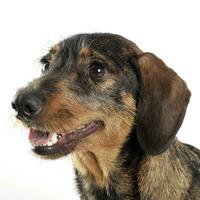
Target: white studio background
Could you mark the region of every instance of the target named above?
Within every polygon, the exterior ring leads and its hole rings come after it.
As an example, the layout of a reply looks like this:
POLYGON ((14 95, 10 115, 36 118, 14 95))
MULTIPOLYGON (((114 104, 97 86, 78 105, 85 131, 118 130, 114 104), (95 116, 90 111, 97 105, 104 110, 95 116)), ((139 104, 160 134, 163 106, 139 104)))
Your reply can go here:
POLYGON ((135 42, 142 50, 153 52, 165 61, 167 65, 173 68, 187 83, 192 93, 192 97, 189 106, 184 122, 178 134, 179 139, 200 148, 200 133, 199 129, 200 97, 200 18, 200 2, 191 0, 186 1, 182 0, 178 1, 174 0, 162 1, 158 0, 122 1, 101 0, 101 1, 87 0, 81 1, 73 0, 69 1, 65 0, 50 1, 44 0, 32 0, 32 1, 20 0, 16 1, 6 0, 0 2, 0 67, 1 71, 0 82, 0 193, 0 199, 5 200, 38 200, 42 199, 55 200, 55 199, 62 200, 66 199, 75 200, 79 199, 76 192, 72 165, 70 157, 57 160, 42 160, 31 153, 30 146, 27 139, 28 134, 28 130, 19 127, 14 125, 14 119, 10 104, 13 96, 17 88, 24 85, 34 77, 39 74, 39 68, 38 59, 54 44, 68 36, 82 32, 110 32, 120 34, 135 42))

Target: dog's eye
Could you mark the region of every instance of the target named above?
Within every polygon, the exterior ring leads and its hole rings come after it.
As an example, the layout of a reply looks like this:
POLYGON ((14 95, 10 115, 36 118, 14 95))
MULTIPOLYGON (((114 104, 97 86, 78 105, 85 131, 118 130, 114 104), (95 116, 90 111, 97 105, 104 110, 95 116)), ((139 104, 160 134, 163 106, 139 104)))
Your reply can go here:
POLYGON ((51 62, 47 61, 43 64, 42 69, 42 73, 44 73, 49 70, 50 64, 50 63, 51 62))
POLYGON ((94 79, 100 78, 105 74, 105 70, 104 66, 100 63, 99 62, 95 62, 91 64, 89 68, 89 74, 91 78, 96 78, 94 79))

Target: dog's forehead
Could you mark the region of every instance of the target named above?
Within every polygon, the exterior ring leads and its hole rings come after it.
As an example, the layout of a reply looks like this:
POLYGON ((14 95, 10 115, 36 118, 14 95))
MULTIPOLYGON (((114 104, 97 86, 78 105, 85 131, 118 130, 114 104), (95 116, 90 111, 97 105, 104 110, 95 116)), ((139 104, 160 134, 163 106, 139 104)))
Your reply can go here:
POLYGON ((106 33, 96 33, 92 34, 83 34, 75 35, 64 40, 54 46, 50 51, 52 61, 57 60, 60 66, 67 66, 68 70, 74 67, 76 63, 80 61, 80 58, 84 58, 87 60, 92 58, 109 61, 113 62, 117 66, 123 66, 130 56, 131 55, 141 54, 141 51, 135 44, 123 37, 118 35, 106 33))
POLYGON ((76 35, 68 38, 62 41, 51 49, 51 53, 55 54, 66 52, 71 56, 80 56, 78 55, 85 56, 90 56, 92 51, 94 50, 99 52, 100 53, 106 53, 104 54, 108 53, 106 52, 118 54, 116 53, 122 53, 122 51, 124 51, 128 50, 128 47, 126 39, 120 36, 112 34, 79 34, 81 35, 76 35))

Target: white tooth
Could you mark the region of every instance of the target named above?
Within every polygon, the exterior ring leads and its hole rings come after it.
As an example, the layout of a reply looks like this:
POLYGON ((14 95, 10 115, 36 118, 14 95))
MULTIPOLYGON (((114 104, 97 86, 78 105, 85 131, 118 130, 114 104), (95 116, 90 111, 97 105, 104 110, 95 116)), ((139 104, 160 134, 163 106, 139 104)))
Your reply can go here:
POLYGON ((50 146, 56 143, 57 141, 58 143, 57 133, 53 133, 51 139, 48 141, 47 146, 50 146))
POLYGON ((83 125, 78 129, 82 129, 86 127, 86 123, 85 125, 83 125))
POLYGON ((56 132, 55 135, 54 133, 51 139, 52 143, 56 143, 58 141, 57 134, 56 132))
POLYGON ((48 141, 47 146, 51 146, 53 144, 52 141, 48 141))
POLYGON ((72 130, 75 131, 80 130, 85 128, 86 126, 87 125, 82 125, 76 129, 72 130))

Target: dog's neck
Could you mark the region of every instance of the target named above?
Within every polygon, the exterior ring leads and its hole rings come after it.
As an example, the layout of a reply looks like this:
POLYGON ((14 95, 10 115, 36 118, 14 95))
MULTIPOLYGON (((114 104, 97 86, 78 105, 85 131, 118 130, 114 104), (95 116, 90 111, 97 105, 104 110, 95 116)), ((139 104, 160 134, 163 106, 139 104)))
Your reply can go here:
POLYGON ((142 199, 160 199, 164 200, 181 199, 182 192, 189 186, 190 177, 187 177, 186 169, 181 161, 176 155, 183 153, 181 151, 182 144, 176 140, 174 142, 167 151, 156 156, 148 156, 143 153, 137 141, 136 133, 132 133, 130 137, 122 147, 119 153, 116 149, 102 149, 97 152, 91 152, 93 151, 74 153, 73 156, 73 161, 75 166, 78 186, 83 200, 88 199, 108 199, 117 200, 121 199, 126 200, 135 199, 133 200, 142 199), (179 188, 175 192, 174 188, 179 188), (87 194, 87 198, 83 197, 87 194))
MULTIPOLYGON (((89 151, 75 151, 72 155, 74 165, 76 170, 77 176, 77 181, 83 190, 81 193, 87 193, 88 195, 94 193, 101 195, 103 200, 104 194, 112 197, 113 200, 115 195, 117 200, 120 195, 124 197, 123 199, 128 199, 138 196, 136 178, 137 180, 137 167, 142 154, 142 152, 137 142, 135 133, 132 133, 129 137, 125 144, 116 144, 112 146, 106 148, 96 149, 89 151), (127 196, 128 198, 124 198, 127 196)), ((115 141, 112 142, 115 143, 115 141)))

